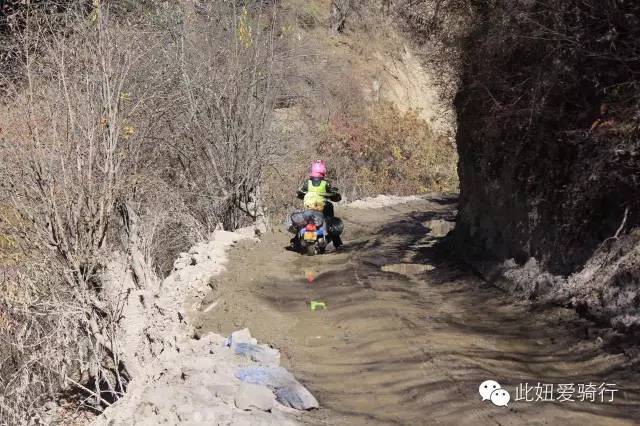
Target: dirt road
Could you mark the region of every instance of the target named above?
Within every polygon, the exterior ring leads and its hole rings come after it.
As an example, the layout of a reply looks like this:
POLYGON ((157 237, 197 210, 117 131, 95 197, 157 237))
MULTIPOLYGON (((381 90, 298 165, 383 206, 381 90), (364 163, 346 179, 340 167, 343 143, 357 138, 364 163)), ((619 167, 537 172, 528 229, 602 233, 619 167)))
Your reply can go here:
POLYGON ((337 213, 345 219, 347 250, 309 258, 284 250, 290 236, 276 231, 265 236, 261 243, 247 242, 232 250, 229 270, 212 282, 212 292, 190 316, 202 332, 213 331, 225 334, 246 326, 261 341, 270 342, 284 354, 283 362, 314 392, 323 408, 303 416, 302 421, 311 424, 394 424, 605 425, 640 424, 640 377, 626 355, 606 352, 601 340, 584 338, 588 323, 576 317, 572 311, 558 308, 533 308, 524 303, 515 305, 510 297, 484 283, 443 253, 431 231, 433 220, 454 218, 455 201, 435 196, 423 200, 376 209, 342 208, 337 213), (477 387, 486 379, 497 380, 512 396, 507 408, 480 399, 477 387), (529 399, 537 399, 536 384, 547 385, 546 401, 515 401, 517 386, 529 384, 529 399), (593 403, 587 386, 591 383, 598 387, 604 382, 617 392, 604 393, 605 403, 597 390, 593 403), (573 384, 573 391, 562 394, 575 400, 560 402, 559 385, 573 384), (326 309, 310 310, 310 301, 325 302, 326 309), (606 402, 613 395, 614 403, 606 402))

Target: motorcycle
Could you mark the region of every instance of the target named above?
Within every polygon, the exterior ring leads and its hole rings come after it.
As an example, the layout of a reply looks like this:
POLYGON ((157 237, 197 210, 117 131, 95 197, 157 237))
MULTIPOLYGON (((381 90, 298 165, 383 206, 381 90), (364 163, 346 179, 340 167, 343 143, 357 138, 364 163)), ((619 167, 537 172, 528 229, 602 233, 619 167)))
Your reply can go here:
MULTIPOLYGON (((309 209, 291 214, 291 224, 289 231, 295 234, 291 241, 291 246, 294 251, 309 255, 321 254, 325 253, 327 247, 332 241, 337 248, 341 243, 340 235, 343 230, 343 226, 342 221, 334 216, 333 211, 333 206, 329 200, 337 202, 342 198, 338 192, 332 193, 321 194, 325 199, 322 204, 317 206, 313 209, 309 209), (333 241, 332 236, 333 235, 337 241, 333 241)), ((299 190, 297 198, 304 199, 307 191, 299 190)))
POLYGON ((293 250, 307 255, 324 254, 327 246, 331 241, 331 237, 326 227, 325 217, 321 212, 312 210, 305 210, 307 211, 293 213, 291 216, 291 224, 290 231, 296 235, 292 238, 291 242, 293 250))

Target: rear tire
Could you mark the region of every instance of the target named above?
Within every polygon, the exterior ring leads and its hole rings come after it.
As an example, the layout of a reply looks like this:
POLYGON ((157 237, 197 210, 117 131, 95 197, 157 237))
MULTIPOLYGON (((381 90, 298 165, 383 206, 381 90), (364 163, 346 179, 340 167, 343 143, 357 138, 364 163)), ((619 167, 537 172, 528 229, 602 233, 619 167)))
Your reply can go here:
POLYGON ((309 244, 305 246, 305 251, 306 255, 310 256, 314 256, 316 253, 316 245, 314 244, 309 244))

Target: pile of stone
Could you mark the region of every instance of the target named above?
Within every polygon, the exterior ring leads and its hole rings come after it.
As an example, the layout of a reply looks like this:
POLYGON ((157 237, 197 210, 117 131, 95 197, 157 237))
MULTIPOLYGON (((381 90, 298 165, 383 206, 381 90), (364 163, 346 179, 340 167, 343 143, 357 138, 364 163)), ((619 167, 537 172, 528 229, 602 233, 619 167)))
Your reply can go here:
POLYGON ((263 344, 258 344, 256 339, 252 337, 248 329, 244 329, 233 333, 225 343, 230 348, 238 355, 244 356, 259 364, 258 366, 251 366, 239 369, 234 376, 243 382, 236 396, 236 407, 243 409, 251 409, 255 408, 267 411, 271 410, 276 402, 284 406, 300 410, 307 410, 319 408, 318 400, 284 368, 279 366, 280 358, 279 351, 263 344))
POLYGON ((279 365, 280 357, 279 351, 256 341, 248 330, 244 329, 234 333, 228 338, 212 333, 203 336, 198 340, 193 339, 181 348, 174 365, 165 364, 164 370, 155 372, 155 377, 143 384, 135 384, 125 397, 100 416, 94 424, 100 425, 146 425, 169 424, 191 425, 214 424, 293 425, 301 410, 308 410, 320 407, 317 400, 291 373, 279 365))

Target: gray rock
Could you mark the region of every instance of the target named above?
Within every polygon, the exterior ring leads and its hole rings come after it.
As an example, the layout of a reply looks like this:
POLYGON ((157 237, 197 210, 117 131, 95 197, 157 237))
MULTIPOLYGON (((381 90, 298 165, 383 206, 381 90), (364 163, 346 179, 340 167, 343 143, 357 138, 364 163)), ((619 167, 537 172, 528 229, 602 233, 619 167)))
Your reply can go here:
POLYGON ((438 238, 446 236, 449 232, 455 228, 455 222, 448 221, 441 219, 434 219, 426 222, 426 226, 430 229, 430 236, 438 238))
POLYGON ((280 354, 278 350, 269 347, 265 345, 258 345, 247 343, 238 343, 234 345, 236 354, 247 356, 254 361, 267 365, 279 366, 280 361, 280 354))
POLYGON ((518 265, 515 260, 516 259, 511 258, 506 260, 505 260, 502 265, 504 269, 513 269, 518 267, 518 265))
POLYGON ((235 406, 244 410, 256 410, 269 411, 273 408, 275 397, 272 391, 265 386, 247 383, 242 383, 235 397, 235 406))
POLYGON ((236 373, 235 376, 242 381, 247 383, 256 384, 267 386, 273 389, 281 388, 297 382, 292 374, 282 367, 263 367, 253 366, 239 369, 236 373))
POLYGON ((300 410, 310 410, 319 408, 319 404, 315 397, 302 385, 298 382, 297 382, 276 390, 276 398, 282 405, 300 410))
POLYGON ((257 340, 251 336, 250 331, 246 328, 238 331, 233 332, 229 338, 226 345, 231 347, 235 351, 237 344, 248 344, 257 345, 257 340))
POLYGON ((188 265, 187 260, 182 258, 177 258, 179 259, 176 259, 173 265, 174 270, 178 270, 183 269, 188 265))
POLYGON ((239 369, 235 376, 246 383, 269 387, 275 390, 277 399, 282 405, 300 410, 308 410, 320 407, 319 403, 311 393, 302 385, 285 369, 281 367, 257 367, 256 366, 239 369))

